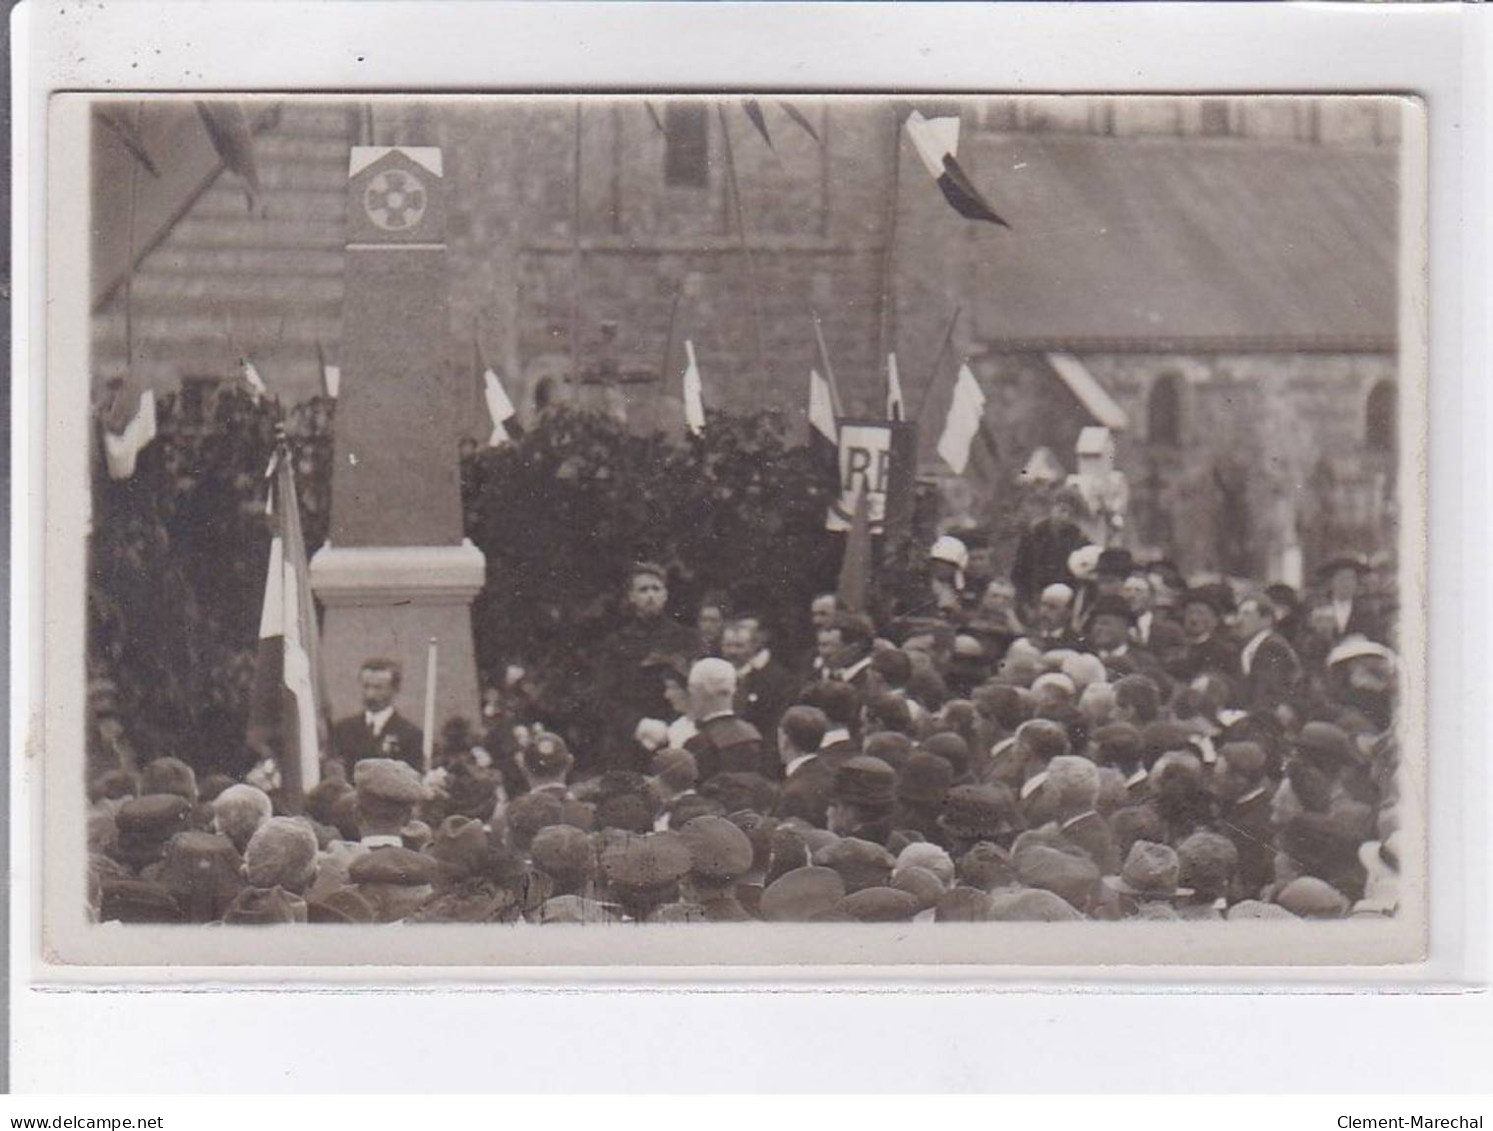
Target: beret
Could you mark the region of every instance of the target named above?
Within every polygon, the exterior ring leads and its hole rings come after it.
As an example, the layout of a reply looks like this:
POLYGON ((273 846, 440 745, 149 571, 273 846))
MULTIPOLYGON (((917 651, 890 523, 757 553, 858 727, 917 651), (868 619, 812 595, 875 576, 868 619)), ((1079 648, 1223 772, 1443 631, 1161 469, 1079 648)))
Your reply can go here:
POLYGON ((354 765, 354 784, 359 794, 365 794, 388 802, 412 805, 428 799, 428 792, 416 770, 402 761, 384 758, 364 758, 354 765))
POLYGON ((349 880, 356 884, 379 884, 410 887, 434 884, 440 876, 435 862, 423 854, 402 847, 390 846, 376 848, 360 855, 353 861, 349 870, 349 880))
POLYGON ((879 886, 865 888, 842 897, 835 909, 854 919, 862 922, 908 922, 922 909, 921 901, 910 893, 894 887, 879 886))
POLYGON ((1081 920, 1085 917, 1059 896, 1052 892, 1040 888, 998 893, 991 896, 987 918, 996 921, 1056 922, 1081 920))
POLYGON ((832 869, 816 866, 797 868, 785 874, 768 886, 762 895, 760 907, 764 919, 777 922, 808 922, 835 908, 846 894, 844 883, 839 874, 832 869))
POLYGON ((679 832, 690 853, 692 874, 717 881, 734 881, 751 869, 754 857, 752 842, 745 833, 728 818, 717 816, 701 816, 689 821, 679 832))

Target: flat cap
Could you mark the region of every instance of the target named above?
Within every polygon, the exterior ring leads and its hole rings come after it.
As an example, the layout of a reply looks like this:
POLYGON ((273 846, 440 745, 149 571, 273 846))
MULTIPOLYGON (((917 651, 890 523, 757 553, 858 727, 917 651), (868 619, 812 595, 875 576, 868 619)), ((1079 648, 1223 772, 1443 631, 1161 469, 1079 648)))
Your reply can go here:
POLYGON ((1026 886, 1050 891, 1080 910, 1087 910, 1099 889, 1101 875, 1099 867, 1085 855, 1069 852, 1045 844, 1038 843, 1017 849, 1013 854, 1018 879, 1026 886))
POLYGON ((912 895, 917 901, 919 911, 934 907, 945 890, 945 886, 933 872, 921 866, 900 866, 892 873, 891 886, 912 895))
POLYGON ((860 922, 909 922, 922 908, 921 901, 911 893, 890 886, 878 886, 859 890, 843 897, 836 906, 836 910, 860 922))
POLYGON ((963 839, 993 838, 1020 831, 1024 826, 1014 796, 1008 787, 1000 784, 984 785, 965 785, 952 788, 944 799, 937 823, 953 836, 963 839))
POLYGON ((925 751, 918 751, 911 754, 898 773, 896 783, 896 797, 900 800, 929 805, 939 804, 952 786, 954 777, 953 767, 944 757, 925 751))
POLYGON ((1133 843, 1121 869, 1120 877, 1110 880, 1110 885, 1118 892, 1143 900, 1162 900, 1191 895, 1192 889, 1179 886, 1181 864, 1177 851, 1165 844, 1140 840, 1133 843))
POLYGON ((439 877, 439 870, 434 860, 420 853, 396 845, 374 849, 356 857, 349 870, 349 880, 356 884, 385 885, 407 887, 416 887, 435 883, 439 877))
POLYGON ((689 872, 691 865, 691 854, 688 846, 678 833, 666 831, 644 835, 625 835, 607 846, 601 856, 601 871, 610 882, 620 888, 638 891, 646 891, 675 883, 689 872))
POLYGON ((819 851, 814 856, 814 864, 833 869, 841 876, 847 892, 854 892, 866 887, 881 886, 887 882, 895 865, 895 860, 883 846, 859 838, 845 837, 819 851))
POLYGON ((793 870, 783 875, 766 888, 761 898, 760 909, 765 920, 777 922, 809 922, 835 909, 846 893, 844 882, 836 871, 825 867, 810 866, 793 870))
POLYGON ((366 924, 374 922, 374 909, 353 888, 342 888, 334 890, 319 900, 307 901, 307 923, 366 924))
POLYGON ((364 758, 354 765, 354 785, 359 794, 394 803, 413 805, 428 799, 428 792, 415 769, 402 761, 384 758, 364 758))
POLYGON ((584 831, 568 825, 555 825, 540 830, 534 837, 530 845, 530 857, 535 867, 563 884, 592 875, 595 865, 595 854, 590 836, 584 831))
POLYGON ((964 886, 957 886, 942 894, 935 908, 934 922, 984 922, 988 917, 991 897, 985 892, 964 886))
POLYGON ((1316 877, 1304 876, 1291 881, 1276 895, 1276 903, 1300 918, 1313 919, 1329 919, 1340 918, 1346 915, 1350 905, 1347 897, 1324 881, 1316 877))
POLYGON ((1257 900, 1244 900, 1229 907, 1225 917, 1228 921, 1243 920, 1290 920, 1298 917, 1283 907, 1257 900))
POLYGON ((678 832, 690 852, 690 874, 715 881, 728 882, 738 879, 751 869, 754 856, 751 840, 737 825, 727 818, 718 816, 701 816, 690 821, 678 832))
POLYGON ((617 914, 605 904, 573 894, 551 897, 540 906, 539 919, 541 924, 605 924, 619 922, 617 914))
POLYGON ((99 914, 100 920, 142 924, 161 923, 174 923, 182 921, 181 910, 172 895, 160 884, 141 880, 104 878, 101 882, 100 909, 99 914))
MULTIPOLYGON (((225 837, 204 832, 189 831, 176 834, 166 847, 158 880, 184 909, 193 911, 192 918, 216 919, 244 885, 240 871, 243 861, 234 845, 225 837)), ((315 852, 313 839, 312 857, 315 852)))
POLYGON ((946 886, 954 882, 956 869, 953 859, 945 849, 937 845, 925 842, 906 845, 897 856, 896 865, 898 869, 914 866, 924 868, 931 872, 946 886))
POLYGON ((296 923, 296 904, 300 902, 278 887, 266 889, 250 887, 244 889, 224 913, 223 923, 233 925, 272 925, 296 923))
POLYGON ((992 894, 987 917, 994 921, 1053 922, 1082 920, 1084 916, 1057 894, 1043 889, 1026 889, 992 894))
POLYGON ((436 831, 426 851, 442 868, 446 875, 454 879, 461 879, 479 874, 485 866, 489 849, 488 833, 481 822, 461 815, 447 816, 436 831))

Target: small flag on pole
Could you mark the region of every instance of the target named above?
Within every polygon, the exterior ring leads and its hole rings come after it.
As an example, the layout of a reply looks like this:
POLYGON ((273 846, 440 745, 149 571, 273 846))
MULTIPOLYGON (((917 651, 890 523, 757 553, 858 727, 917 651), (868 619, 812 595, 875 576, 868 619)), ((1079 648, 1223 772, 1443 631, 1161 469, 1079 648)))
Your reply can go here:
POLYGON ((810 382, 808 416, 810 427, 810 447, 823 443, 832 454, 838 451, 838 431, 830 387, 824 377, 815 369, 810 370, 810 382))
POLYGON ((887 369, 886 420, 900 422, 906 420, 905 404, 899 376, 896 356, 893 352, 888 354, 887 369))
POLYGON ((329 365, 326 360, 321 342, 318 340, 316 347, 319 374, 321 379, 321 391, 323 396, 333 399, 337 399, 340 388, 340 366, 329 365))
POLYGON ((698 436, 704 433, 705 423, 702 382, 691 340, 686 339, 684 343, 687 360, 687 364, 683 376, 683 399, 685 422, 691 434, 698 436))
POLYGON ((967 466, 973 441, 981 425, 986 397, 967 365, 961 365, 943 431, 937 445, 937 452, 954 473, 962 476, 967 466))
POLYGON ((817 130, 801 110, 792 103, 780 100, 779 105, 791 120, 807 133, 816 143, 822 144, 817 130))
POLYGON ((252 361, 248 357, 241 358, 242 375, 249 387, 251 397, 256 404, 263 398, 269 396, 269 390, 252 361))
POLYGON ((906 118, 905 129, 918 155, 950 205, 961 215, 969 219, 989 222, 1009 228, 1009 224, 997 214, 974 185, 956 159, 960 125, 960 119, 956 116, 926 119, 915 109, 906 118))
POLYGON ((106 420, 103 439, 107 468, 111 478, 117 480, 128 479, 134 475, 139 454, 157 435, 157 422, 154 390, 146 389, 140 394, 136 411, 119 433, 112 430, 106 420))
POLYGON ((520 438, 524 433, 517 421, 517 411, 498 375, 486 361, 479 340, 474 338, 474 358, 480 393, 487 410, 491 427, 489 447, 498 447, 520 438))
POLYGON ((745 114, 762 137, 770 150, 776 151, 760 104, 756 99, 744 99, 742 104, 745 114))
POLYGON ((253 212, 262 191, 257 171, 251 127, 243 106, 234 102, 216 102, 198 101, 196 106, 210 140, 226 168, 239 176, 244 182, 249 211, 253 212))
POLYGON ((277 528, 271 544, 256 659, 255 680, 250 707, 249 746, 277 764, 285 788, 287 809, 299 813, 305 794, 319 783, 322 734, 317 626, 291 459, 284 453, 276 463, 272 495, 277 528))

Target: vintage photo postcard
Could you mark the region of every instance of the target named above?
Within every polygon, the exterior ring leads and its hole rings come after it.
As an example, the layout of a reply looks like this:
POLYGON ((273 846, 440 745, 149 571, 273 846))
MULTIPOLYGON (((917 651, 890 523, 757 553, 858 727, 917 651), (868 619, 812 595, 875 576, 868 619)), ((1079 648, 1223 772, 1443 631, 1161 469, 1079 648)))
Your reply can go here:
POLYGON ((683 968, 1381 967, 1423 961, 1427 950, 1424 562, 1426 160, 1423 105, 1400 96, 835 96, 777 93, 632 96, 56 95, 49 109, 46 686, 41 823, 41 958, 59 967, 244 967, 683 968))

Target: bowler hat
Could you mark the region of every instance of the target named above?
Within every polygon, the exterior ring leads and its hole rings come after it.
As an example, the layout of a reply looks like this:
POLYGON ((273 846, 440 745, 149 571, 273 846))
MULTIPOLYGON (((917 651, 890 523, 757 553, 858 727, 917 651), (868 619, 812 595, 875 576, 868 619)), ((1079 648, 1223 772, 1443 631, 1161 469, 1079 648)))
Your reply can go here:
POLYGON ((860 755, 844 761, 835 774, 833 795, 835 802, 871 808, 886 807, 894 804, 896 775, 890 765, 878 758, 860 755))
POLYGON ((114 855, 121 861, 138 868, 159 860, 168 841, 176 834, 187 830, 192 807, 186 799, 175 794, 149 794, 125 802, 116 813, 117 842, 114 855))
POLYGON ((900 800, 923 804, 939 804, 952 786, 954 775, 952 767, 945 758, 923 751, 914 752, 898 773, 895 789, 896 797, 900 800))

